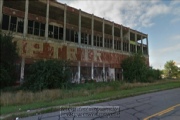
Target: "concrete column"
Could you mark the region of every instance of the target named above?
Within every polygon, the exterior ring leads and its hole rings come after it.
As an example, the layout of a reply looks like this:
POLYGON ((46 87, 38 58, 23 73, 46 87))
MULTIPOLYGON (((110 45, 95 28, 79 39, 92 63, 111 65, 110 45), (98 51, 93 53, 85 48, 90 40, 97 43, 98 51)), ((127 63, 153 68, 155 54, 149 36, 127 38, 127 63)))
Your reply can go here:
POLYGON ((64 22, 63 35, 63 39, 64 43, 66 39, 66 23, 67 11, 67 6, 68 5, 64 4, 64 22))
POLYGON ((135 33, 135 53, 137 53, 137 33, 135 33))
POLYGON ((92 61, 91 66, 91 79, 94 79, 94 63, 92 61))
POLYGON ((48 36, 49 22, 49 0, 47 0, 47 4, 46 13, 46 20, 45 33, 45 39, 48 40, 48 36))
POLYGON ((123 27, 121 25, 120 29, 120 33, 121 45, 121 51, 123 51, 123 27))
POLYGON ((114 23, 113 21, 112 30, 112 49, 114 49, 114 23))
POLYGON ((91 43, 92 47, 94 43, 93 39, 94 41, 94 15, 92 13, 91 26, 91 43))
POLYGON ((78 43, 81 44, 81 8, 79 11, 79 32, 78 35, 79 33, 78 38, 78 43))
POLYGON ((29 0, 26 0, 25 3, 25 11, 24 22, 24 26, 23 37, 25 38, 27 34, 28 26, 28 18, 29 4, 29 0))
POLYGON ((105 39, 104 28, 105 28, 104 21, 104 17, 103 20, 103 24, 102 28, 103 38, 102 37, 103 43, 103 47, 105 47, 104 42, 105 44, 105 39))
POLYGON ((143 51, 143 37, 141 35, 141 50, 142 54, 144 54, 143 51))
POLYGON ((147 55, 149 55, 149 47, 148 38, 148 34, 146 38, 147 44, 147 55))
POLYGON ((78 83, 82 82, 81 81, 81 68, 80 61, 78 61, 78 83))
POLYGON ((0 0, 0 30, 2 27, 2 21, 3 13, 2 15, 3 2, 5 0, 0 0))
POLYGON ((21 67, 20 80, 20 84, 23 84, 24 80, 24 74, 25 62, 25 58, 23 56, 21 62, 21 67))
MULTIPOLYGON (((29 0, 26 0, 25 3, 25 10, 24 23, 23 37, 25 40, 27 33, 27 31, 28 27, 27 29, 28 25, 28 14, 29 4, 29 0)), ((25 58, 26 57, 22 56, 21 64, 21 68, 20 79, 20 83, 21 85, 24 81, 24 74, 25 62, 25 58)))
POLYGON ((107 81, 105 79, 105 63, 103 63, 103 81, 107 81))
POLYGON ((129 45, 128 43, 129 49, 128 51, 130 52, 130 28, 128 31, 128 37, 129 45))

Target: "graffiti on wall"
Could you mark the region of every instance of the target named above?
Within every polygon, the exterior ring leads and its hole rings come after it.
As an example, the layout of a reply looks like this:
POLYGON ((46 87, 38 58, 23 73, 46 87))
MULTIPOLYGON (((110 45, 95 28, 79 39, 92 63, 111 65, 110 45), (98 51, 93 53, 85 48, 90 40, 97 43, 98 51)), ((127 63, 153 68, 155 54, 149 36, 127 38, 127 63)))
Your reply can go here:
POLYGON ((124 59, 126 56, 119 53, 108 52, 97 50, 91 49, 79 48, 75 46, 69 46, 59 43, 51 43, 39 41, 22 40, 18 40, 17 43, 19 50, 19 54, 27 58, 31 58, 46 59, 60 59, 76 61, 93 62, 105 63, 114 64, 119 64, 123 58, 124 59))

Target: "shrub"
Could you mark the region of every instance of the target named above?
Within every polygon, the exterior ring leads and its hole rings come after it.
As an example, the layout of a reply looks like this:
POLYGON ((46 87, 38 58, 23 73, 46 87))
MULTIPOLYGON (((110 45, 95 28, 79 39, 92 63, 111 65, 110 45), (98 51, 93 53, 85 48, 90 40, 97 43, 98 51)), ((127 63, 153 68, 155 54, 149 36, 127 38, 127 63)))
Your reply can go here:
POLYGON ((15 66, 16 61, 18 58, 17 50, 16 48, 16 44, 13 42, 12 41, 13 37, 9 34, 2 34, 1 30, 0 32, 0 42, 1 50, 0 54, 1 58, 0 63, 1 67, 0 65, 0 73, 1 71, 0 76, 1 74, 0 79, 0 87, 2 88, 6 87, 11 86, 14 84, 16 79, 15 78, 15 69, 16 71, 15 66))
POLYGON ((30 66, 28 70, 29 75, 26 75, 25 80, 25 81, 24 85, 25 89, 33 90, 34 91, 46 89, 62 88, 66 88, 67 87, 69 82, 70 82, 70 77, 71 75, 70 70, 68 66, 68 62, 60 60, 61 61, 55 60, 48 60, 46 61, 39 61, 31 65, 30 66))
POLYGON ((145 61, 145 57, 142 55, 138 53, 139 54, 135 54, 122 61, 121 67, 122 66, 124 72, 123 73, 125 80, 129 82, 152 82, 161 78, 161 75, 163 73, 159 70, 154 69, 150 67, 150 68, 146 65, 145 61))
POLYGON ((123 73, 125 80, 127 80, 129 82, 146 82, 147 66, 145 62, 145 58, 140 54, 135 54, 131 56, 122 61, 122 64, 121 65, 123 69, 123 73))

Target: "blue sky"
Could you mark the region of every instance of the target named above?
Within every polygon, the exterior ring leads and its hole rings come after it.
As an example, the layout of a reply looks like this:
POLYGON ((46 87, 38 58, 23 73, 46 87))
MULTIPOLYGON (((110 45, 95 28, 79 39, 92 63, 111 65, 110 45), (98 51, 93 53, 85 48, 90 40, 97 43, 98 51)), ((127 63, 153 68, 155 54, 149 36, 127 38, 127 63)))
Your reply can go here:
POLYGON ((150 61, 150 65, 154 68, 163 69, 166 62, 170 60, 174 60, 176 63, 180 65, 180 0, 57 0, 62 3, 66 3, 69 6, 71 6, 82 10, 100 17, 103 17, 108 20, 113 21, 119 24, 122 24, 133 29, 140 31, 144 33, 148 34, 149 45, 150 61))

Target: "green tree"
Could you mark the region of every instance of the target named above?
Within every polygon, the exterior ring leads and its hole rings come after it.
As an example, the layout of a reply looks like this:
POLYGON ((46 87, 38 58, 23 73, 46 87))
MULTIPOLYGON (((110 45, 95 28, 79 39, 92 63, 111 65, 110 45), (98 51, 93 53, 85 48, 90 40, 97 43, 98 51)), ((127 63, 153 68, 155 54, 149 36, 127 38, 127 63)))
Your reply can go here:
POLYGON ((174 61, 172 60, 168 61, 167 61, 164 66, 164 75, 169 78, 171 78, 176 77, 177 79, 179 72, 178 67, 176 66, 174 61))
POLYGON ((148 69, 146 64, 145 62, 145 58, 142 54, 138 53, 139 54, 135 54, 122 61, 121 67, 122 67, 124 72, 123 73, 125 79, 129 82, 138 82, 136 81, 142 82, 146 82, 147 69, 148 69))
POLYGON ((71 74, 70 69, 68 65, 69 65, 67 61, 57 60, 49 60, 45 61, 39 61, 31 65, 30 66, 28 69, 28 75, 25 76, 25 79, 24 88, 30 90, 35 91, 44 90, 42 89, 47 89, 62 88, 67 87, 67 86, 70 81, 71 74))
POLYGON ((1 50, 0 54, 1 58, 0 63, 0 81, 1 85, 0 83, 1 88, 2 88, 13 85, 15 81, 15 65, 17 58, 18 60, 18 55, 16 47, 16 44, 13 42, 12 41, 13 38, 12 35, 8 34, 3 34, 0 30, 0 42, 1 50))

